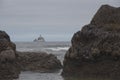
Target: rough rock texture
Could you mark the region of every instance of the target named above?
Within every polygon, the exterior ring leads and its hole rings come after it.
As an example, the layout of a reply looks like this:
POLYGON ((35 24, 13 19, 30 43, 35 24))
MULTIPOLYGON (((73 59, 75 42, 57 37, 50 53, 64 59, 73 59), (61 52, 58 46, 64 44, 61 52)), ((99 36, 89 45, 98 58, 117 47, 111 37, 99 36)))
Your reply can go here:
POLYGON ((16 49, 16 45, 12 42, 11 42, 10 38, 6 32, 2 31, 0 31, 0 80, 12 80, 19 77, 20 71, 33 71, 48 72, 54 71, 58 70, 62 68, 62 66, 60 62, 57 58, 57 57, 51 54, 49 54, 42 52, 38 53, 32 52, 17 52, 16 49))
POLYGON ((11 61, 11 62, 15 60, 16 58, 14 50, 5 50, 1 52, 0 55, 0 61, 2 62, 11 61))
POLYGON ((0 80, 5 80, 3 79, 8 80, 12 80, 13 78, 17 78, 20 72, 19 68, 18 67, 18 63, 16 61, 17 58, 16 53, 16 48, 15 44, 11 42, 10 38, 6 32, 2 31, 0 31, 0 80))
POLYGON ((100 26, 101 25, 110 24, 108 25, 113 24, 120 24, 120 8, 116 8, 108 5, 104 5, 100 7, 100 8, 94 16, 91 22, 91 24, 100 26))
POLYGON ((48 54, 44 52, 17 52, 19 60, 21 66, 21 70, 24 71, 34 71, 45 72, 49 72, 58 70, 62 68, 62 66, 60 62, 57 58, 57 57, 52 54, 48 54))
POLYGON ((10 42, 10 38, 8 34, 4 31, 0 31, 0 39, 5 39, 10 42))
POLYGON ((120 78, 120 40, 120 8, 115 8, 108 5, 103 5, 98 11, 93 18, 90 24, 87 25, 82 28, 82 30, 75 33, 71 41, 72 45, 68 51, 67 52, 64 59, 64 63, 62 75, 65 76, 92 76, 97 77, 95 76, 106 77, 113 77, 120 78))

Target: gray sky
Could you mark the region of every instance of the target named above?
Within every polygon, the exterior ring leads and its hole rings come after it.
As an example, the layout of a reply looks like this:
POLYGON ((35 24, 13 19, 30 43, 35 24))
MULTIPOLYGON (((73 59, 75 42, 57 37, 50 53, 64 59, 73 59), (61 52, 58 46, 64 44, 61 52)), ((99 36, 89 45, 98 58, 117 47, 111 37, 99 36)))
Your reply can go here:
POLYGON ((0 0, 0 29, 6 31, 10 36, 13 42, 14 41, 31 41, 35 38, 39 36, 39 34, 43 35, 47 41, 70 41, 74 33, 79 30, 85 25, 89 23, 96 12, 102 4, 109 4, 116 7, 120 7, 120 0, 0 0))

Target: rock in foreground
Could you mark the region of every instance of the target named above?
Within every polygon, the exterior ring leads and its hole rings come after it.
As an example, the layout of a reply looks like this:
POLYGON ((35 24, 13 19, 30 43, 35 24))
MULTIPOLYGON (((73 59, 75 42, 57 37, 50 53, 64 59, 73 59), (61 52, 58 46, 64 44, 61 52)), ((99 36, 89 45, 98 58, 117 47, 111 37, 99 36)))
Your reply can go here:
POLYGON ((0 80, 11 80, 18 77, 20 72, 19 65, 18 67, 18 62, 16 61, 17 57, 16 52, 16 48, 15 44, 11 42, 9 35, 5 32, 4 31, 0 31, 0 80))
POLYGON ((120 78, 120 40, 120 8, 115 8, 108 5, 103 5, 98 11, 95 15, 91 23, 83 27, 82 30, 75 33, 71 41, 72 45, 68 51, 67 52, 64 59, 64 63, 62 75, 65 76, 85 76, 90 77, 88 76, 99 77, 107 77, 120 78))
POLYGON ((16 49, 16 45, 12 42, 11 41, 9 36, 6 32, 2 31, 0 31, 0 80, 12 80, 19 77, 20 71, 34 71, 45 72, 49 72, 58 70, 62 68, 62 66, 60 62, 55 55, 49 54, 42 52, 36 53, 38 52, 17 52, 16 49))
POLYGON ((18 62, 20 63, 21 69, 23 71, 34 71, 45 72, 49 72, 58 70, 62 68, 62 66, 60 62, 55 55, 51 54, 48 54, 44 52, 17 52, 19 60, 18 62))

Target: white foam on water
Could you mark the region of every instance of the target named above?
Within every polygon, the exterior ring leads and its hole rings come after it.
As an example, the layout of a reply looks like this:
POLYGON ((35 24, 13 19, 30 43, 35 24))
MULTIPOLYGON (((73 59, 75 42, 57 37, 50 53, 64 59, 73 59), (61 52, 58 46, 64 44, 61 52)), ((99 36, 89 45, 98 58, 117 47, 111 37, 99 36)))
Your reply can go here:
POLYGON ((50 48, 45 48, 45 50, 47 50, 58 51, 65 50, 66 51, 70 48, 68 47, 52 47, 50 48))
POLYGON ((34 51, 34 49, 24 48, 19 48, 21 49, 17 49, 17 51, 24 52, 26 51, 27 53, 27 51, 30 52, 34 51))

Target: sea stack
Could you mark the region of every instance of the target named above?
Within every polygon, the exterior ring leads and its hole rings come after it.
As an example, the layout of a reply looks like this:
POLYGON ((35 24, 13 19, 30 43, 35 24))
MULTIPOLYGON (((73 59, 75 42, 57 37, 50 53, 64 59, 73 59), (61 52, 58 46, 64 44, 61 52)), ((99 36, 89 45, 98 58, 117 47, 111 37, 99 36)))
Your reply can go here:
POLYGON ((41 34, 38 38, 34 39, 34 42, 45 42, 45 40, 43 36, 42 38, 41 34))
POLYGON ((66 54, 64 58, 63 69, 62 75, 65 76, 79 76, 84 77, 88 76, 97 77, 105 77, 120 78, 120 40, 120 7, 116 8, 108 5, 102 5, 95 15, 90 23, 90 24, 84 26, 81 31, 76 32, 73 37, 71 41, 72 46, 69 49, 66 54))
POLYGON ((9 35, 4 31, 0 31, 0 80, 11 80, 15 78, 18 78, 20 72, 18 64, 19 63, 15 60, 17 60, 16 49, 16 45, 12 42, 11 41, 9 35))

